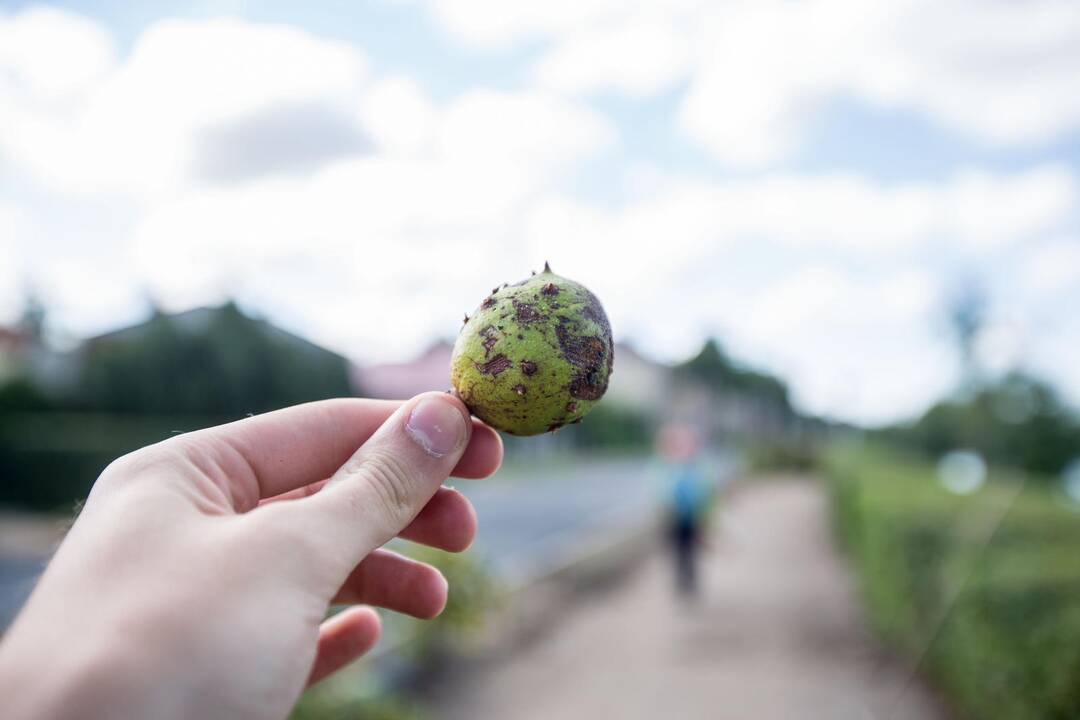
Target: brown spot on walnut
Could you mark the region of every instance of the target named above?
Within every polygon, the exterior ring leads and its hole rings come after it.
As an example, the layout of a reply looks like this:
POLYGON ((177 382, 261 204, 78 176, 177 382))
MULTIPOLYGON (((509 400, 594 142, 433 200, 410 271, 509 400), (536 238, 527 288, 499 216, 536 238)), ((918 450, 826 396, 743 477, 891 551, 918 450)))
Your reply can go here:
POLYGON ((525 325, 540 321, 543 318, 533 305, 526 303, 522 303, 515 300, 513 303, 515 309, 516 319, 518 323, 525 325))
POLYGON ((527 376, 533 376, 537 371, 537 367, 536 363, 527 360, 523 360, 520 364, 520 368, 522 373, 527 376))
POLYGON ((524 396, 526 391, 525 385, 517 384, 513 388, 516 393, 520 396, 524 396))
POLYGON ((489 355, 494 345, 497 343, 498 339, 497 332, 494 326, 489 325, 481 330, 480 335, 483 339, 482 343, 481 343, 485 350, 485 359, 489 355))
POLYGON ((547 432, 554 432, 564 426, 564 423, 560 422, 559 422, 548 425, 547 432))
POLYGON ((469 319, 469 317, 467 313, 465 315, 464 313, 463 325, 468 323, 469 319))
POLYGON ((576 367, 584 371, 597 370, 605 358, 605 343, 601 338, 594 336, 578 336, 574 334, 573 322, 563 316, 556 327, 556 336, 562 353, 565 359, 576 367))
POLYGON ((567 403, 565 407, 566 411, 572 413, 576 411, 577 407, 577 403, 572 401, 567 403))
POLYGON ((481 309, 486 309, 490 308, 494 306, 495 302, 494 298, 489 296, 483 300, 481 305, 481 309))
POLYGON ((559 293, 559 288, 553 283, 548 283, 542 288, 541 292, 545 295, 555 295, 559 293))
MULTIPOLYGON (((602 336, 606 338, 611 338, 611 327, 599 301, 594 294, 586 290, 586 302, 582 312, 585 317, 600 326, 602 332, 602 336)), ((607 355, 606 362, 609 377, 613 370, 613 345, 607 355)))
POLYGON ((573 376, 569 389, 571 396, 580 399, 594 401, 600 399, 607 388, 599 382, 596 371, 589 372, 573 376))
POLYGON ((500 354, 488 362, 481 364, 475 364, 477 369, 480 373, 490 375, 493 377, 508 369, 512 363, 505 355, 500 354))

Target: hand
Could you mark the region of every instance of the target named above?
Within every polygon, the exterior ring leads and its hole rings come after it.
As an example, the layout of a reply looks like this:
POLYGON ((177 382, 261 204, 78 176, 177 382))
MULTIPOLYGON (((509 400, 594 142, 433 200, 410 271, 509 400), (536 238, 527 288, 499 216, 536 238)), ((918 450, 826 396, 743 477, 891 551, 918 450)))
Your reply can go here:
POLYGON ((441 485, 448 476, 483 477, 496 471, 503 453, 497 433, 470 417, 461 402, 447 394, 429 393, 405 402, 342 399, 307 404, 184 435, 140 450, 113 462, 98 479, 78 519, 47 568, 28 603, 0 644, 0 690, 5 718, 285 718, 305 687, 342 667, 373 647, 379 633, 379 617, 368 607, 352 607, 324 621, 328 605, 366 603, 425 618, 437 616, 446 602, 447 585, 438 570, 378 548, 396 536, 457 552, 470 545, 476 527, 474 510, 462 495, 441 485))

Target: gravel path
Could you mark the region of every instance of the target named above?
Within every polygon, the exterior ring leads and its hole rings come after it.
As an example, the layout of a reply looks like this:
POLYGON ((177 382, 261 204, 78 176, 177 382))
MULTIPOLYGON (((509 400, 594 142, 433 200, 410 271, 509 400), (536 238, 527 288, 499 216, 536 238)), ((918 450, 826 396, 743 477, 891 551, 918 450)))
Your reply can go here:
POLYGON ((449 720, 496 718, 522 720, 559 718, 774 719, 933 720, 946 717, 919 682, 908 682, 909 672, 874 643, 863 628, 850 574, 829 543, 823 494, 817 483, 801 478, 774 478, 741 487, 727 499, 703 563, 703 596, 694 604, 679 603, 671 591, 671 569, 661 553, 649 558, 624 582, 599 594, 587 595, 527 645, 450 674, 431 697, 434 716, 449 720))

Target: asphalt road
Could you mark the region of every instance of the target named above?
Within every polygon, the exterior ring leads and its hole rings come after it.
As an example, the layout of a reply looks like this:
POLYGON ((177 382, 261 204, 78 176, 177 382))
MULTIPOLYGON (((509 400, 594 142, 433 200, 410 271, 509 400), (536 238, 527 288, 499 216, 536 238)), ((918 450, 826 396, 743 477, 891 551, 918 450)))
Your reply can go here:
POLYGON ((6 557, 0 556, 0 630, 7 627, 32 590, 44 566, 45 557, 6 557))
POLYGON ((660 488, 646 461, 638 459, 596 460, 545 467, 541 461, 535 469, 494 482, 463 482, 455 485, 473 501, 479 520, 479 529, 474 548, 485 559, 496 576, 511 585, 556 567, 590 541, 640 525, 654 513, 661 499, 660 488))

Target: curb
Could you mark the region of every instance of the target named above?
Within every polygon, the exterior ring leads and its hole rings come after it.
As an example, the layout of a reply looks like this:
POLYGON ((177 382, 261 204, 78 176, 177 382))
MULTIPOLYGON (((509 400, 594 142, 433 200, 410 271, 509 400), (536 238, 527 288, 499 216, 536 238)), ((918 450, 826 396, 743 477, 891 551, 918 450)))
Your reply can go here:
POLYGON ((507 650, 528 641, 549 626, 552 618, 583 595, 608 588, 642 565, 641 560, 657 549, 661 523, 658 512, 638 525, 616 534, 592 539, 580 551, 567 556, 563 561, 523 579, 502 593, 502 607, 488 623, 480 637, 458 650, 469 655, 507 650))

